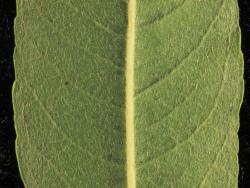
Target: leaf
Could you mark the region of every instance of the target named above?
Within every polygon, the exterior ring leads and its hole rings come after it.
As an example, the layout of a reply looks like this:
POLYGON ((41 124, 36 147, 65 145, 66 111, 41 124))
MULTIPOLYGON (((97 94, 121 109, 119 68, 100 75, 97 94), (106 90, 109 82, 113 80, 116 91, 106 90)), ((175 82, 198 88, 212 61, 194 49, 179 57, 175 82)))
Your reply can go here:
POLYGON ((238 15, 237 0, 191 0, 173 0, 167 1, 131 0, 127 3, 123 0, 76 0, 62 1, 58 0, 28 1, 17 0, 18 15, 15 24, 16 47, 15 54, 15 64, 16 78, 13 94, 17 140, 17 155, 22 178, 27 188, 66 187, 101 187, 156 188, 237 187, 238 169, 238 146, 239 108, 242 100, 243 86, 243 62, 240 47, 240 33, 238 23, 238 15))

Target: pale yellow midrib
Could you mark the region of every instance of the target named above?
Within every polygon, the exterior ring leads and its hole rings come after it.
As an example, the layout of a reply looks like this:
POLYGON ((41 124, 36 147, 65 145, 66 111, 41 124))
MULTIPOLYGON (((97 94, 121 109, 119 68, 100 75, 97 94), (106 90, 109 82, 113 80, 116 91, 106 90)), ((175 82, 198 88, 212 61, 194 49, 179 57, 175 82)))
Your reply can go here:
POLYGON ((136 188, 136 177, 135 154, 135 142, 134 119, 134 64, 135 42, 135 38, 136 6, 136 0, 129 0, 128 5, 128 27, 127 34, 126 57, 126 70, 125 74, 126 80, 126 131, 126 148, 127 170, 127 188, 136 188))

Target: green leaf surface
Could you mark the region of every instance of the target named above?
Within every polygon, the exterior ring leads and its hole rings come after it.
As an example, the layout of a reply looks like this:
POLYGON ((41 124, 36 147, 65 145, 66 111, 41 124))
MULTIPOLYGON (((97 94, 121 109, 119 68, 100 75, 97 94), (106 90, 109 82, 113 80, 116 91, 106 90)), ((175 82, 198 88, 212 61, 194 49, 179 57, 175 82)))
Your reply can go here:
POLYGON ((17 0, 17 15, 15 26, 16 49, 14 58, 15 62, 16 79, 13 90, 13 98, 17 138, 16 147, 20 172, 26 188, 142 188, 230 188, 237 187, 238 171, 238 144, 239 110, 242 99, 243 87, 243 61, 240 49, 240 36, 237 0, 128 0, 63 0, 17 0))

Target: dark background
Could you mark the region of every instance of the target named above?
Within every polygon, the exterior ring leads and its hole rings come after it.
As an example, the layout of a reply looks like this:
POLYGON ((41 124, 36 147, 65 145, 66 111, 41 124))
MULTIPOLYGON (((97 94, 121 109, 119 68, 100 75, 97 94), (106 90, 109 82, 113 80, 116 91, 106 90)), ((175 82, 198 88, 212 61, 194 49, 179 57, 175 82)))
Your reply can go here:
POLYGON ((0 188, 24 188, 18 170, 17 162, 15 154, 15 133, 13 121, 13 114, 12 99, 11 92, 14 79, 13 57, 14 43, 13 22, 16 15, 16 9, 15 0, 0 0, 0 188))
MULTIPOLYGON (((13 22, 16 15, 16 7, 15 0, 0 0, 0 188, 22 188, 24 187, 19 174, 15 152, 15 139, 16 137, 14 128, 13 117, 12 94, 11 92, 14 79, 13 54, 15 44, 14 43, 13 22)), ((245 66, 245 71, 244 75, 245 81, 245 94, 243 103, 240 114, 240 122, 239 139, 240 143, 239 160, 240 167, 239 180, 239 188, 250 188, 250 0, 238 0, 240 8, 240 23, 242 34, 242 50, 244 54, 245 66)))

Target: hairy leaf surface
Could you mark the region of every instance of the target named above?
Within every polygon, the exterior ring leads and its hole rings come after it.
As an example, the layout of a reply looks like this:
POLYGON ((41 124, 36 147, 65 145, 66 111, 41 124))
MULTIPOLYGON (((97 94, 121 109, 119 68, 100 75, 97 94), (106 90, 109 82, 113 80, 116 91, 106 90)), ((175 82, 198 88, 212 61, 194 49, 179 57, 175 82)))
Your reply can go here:
POLYGON ((15 63, 16 79, 13 91, 13 98, 17 136, 17 154, 22 178, 27 188, 83 188, 124 188, 152 188, 237 187, 238 169, 238 147, 239 107, 242 99, 243 87, 242 55, 240 51, 240 33, 238 23, 238 9, 236 0, 128 0, 63 0, 17 0, 17 15, 15 27, 16 46, 15 55, 15 63))

